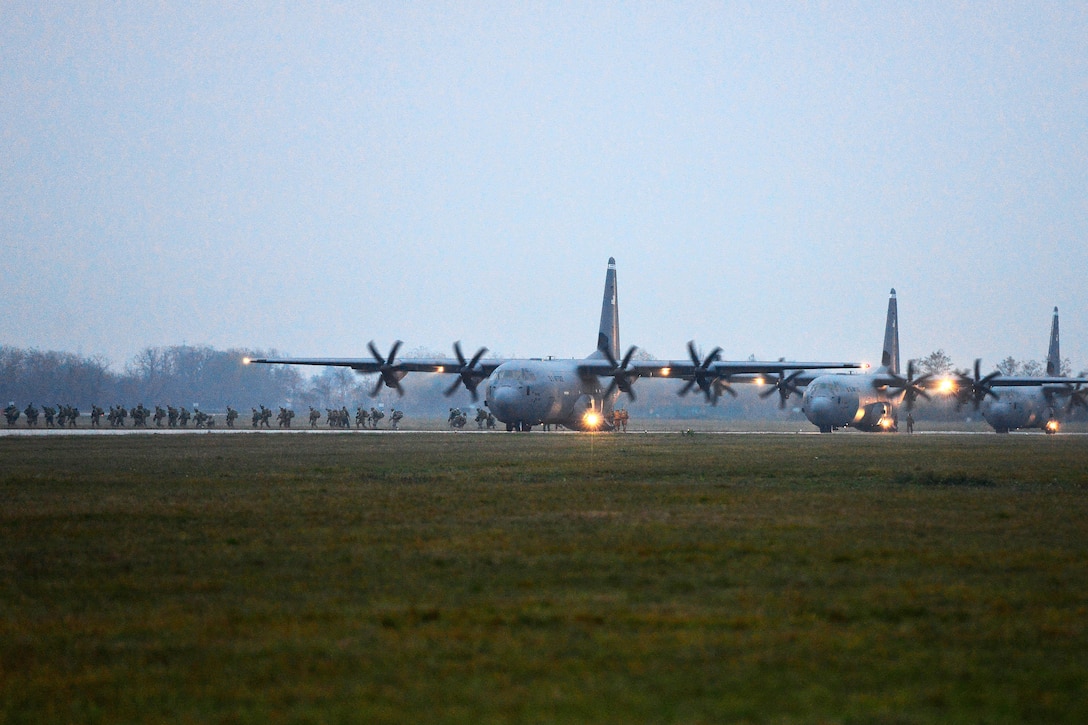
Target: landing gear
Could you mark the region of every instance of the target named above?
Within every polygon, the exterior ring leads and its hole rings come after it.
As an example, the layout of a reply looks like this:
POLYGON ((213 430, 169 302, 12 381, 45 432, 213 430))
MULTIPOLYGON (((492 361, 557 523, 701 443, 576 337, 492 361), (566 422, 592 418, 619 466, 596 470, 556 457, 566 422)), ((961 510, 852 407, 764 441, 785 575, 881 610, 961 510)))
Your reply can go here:
POLYGON ((828 425, 826 426, 820 426, 820 432, 823 433, 831 433, 832 431, 832 426, 828 425))

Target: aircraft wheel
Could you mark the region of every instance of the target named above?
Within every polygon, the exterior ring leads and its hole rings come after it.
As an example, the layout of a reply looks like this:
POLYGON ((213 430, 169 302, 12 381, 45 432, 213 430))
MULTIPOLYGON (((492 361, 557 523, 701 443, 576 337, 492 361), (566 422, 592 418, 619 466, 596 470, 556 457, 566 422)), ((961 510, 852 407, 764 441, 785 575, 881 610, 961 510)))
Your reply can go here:
POLYGON ((509 432, 513 432, 515 428, 514 424, 510 423, 506 423, 506 431, 509 432))
POLYGON ((832 431, 832 427, 830 426, 821 426, 820 428, 820 432, 823 433, 831 433, 832 431))

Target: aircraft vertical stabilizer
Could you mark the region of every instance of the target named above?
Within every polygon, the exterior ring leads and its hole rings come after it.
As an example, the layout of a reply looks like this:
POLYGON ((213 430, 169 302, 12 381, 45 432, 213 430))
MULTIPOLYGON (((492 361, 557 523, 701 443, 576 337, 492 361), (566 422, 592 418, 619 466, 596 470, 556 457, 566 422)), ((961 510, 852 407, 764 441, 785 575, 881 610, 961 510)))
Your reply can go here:
POLYGON ((597 351, 608 351, 611 355, 613 360, 618 360, 620 356, 618 306, 617 297, 617 284, 616 263, 614 258, 609 257, 602 304, 602 308, 597 346, 597 351))
POLYGON ((1047 376, 1061 376, 1061 363, 1059 339, 1059 322, 1058 309, 1056 306, 1054 309, 1046 369, 1047 376))
POLYGON ((899 343, 896 290, 891 288, 887 314, 886 327, 881 360, 881 366, 891 373, 898 374, 900 366, 899 343))

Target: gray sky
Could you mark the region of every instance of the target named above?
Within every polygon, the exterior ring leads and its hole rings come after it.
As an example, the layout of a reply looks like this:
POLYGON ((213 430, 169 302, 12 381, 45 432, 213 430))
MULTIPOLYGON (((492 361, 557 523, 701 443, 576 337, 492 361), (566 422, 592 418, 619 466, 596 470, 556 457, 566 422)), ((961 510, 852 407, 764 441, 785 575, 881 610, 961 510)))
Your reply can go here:
POLYGON ((961 367, 980 355, 988 367, 1006 355, 1043 359, 1053 305, 1062 309, 1063 353, 1078 371, 1088 366, 1088 6, 1084 3, 207 3, 4 2, 0 2, 0 300, 0 344, 104 355, 118 368, 143 347, 186 343, 275 349, 292 355, 363 356, 367 340, 449 352, 453 339, 506 356, 583 356, 594 348, 607 257, 618 259, 622 345, 637 344, 659 357, 683 357, 686 340, 723 347, 727 358, 878 359, 889 287, 898 290, 903 353, 914 358, 943 347, 961 367))

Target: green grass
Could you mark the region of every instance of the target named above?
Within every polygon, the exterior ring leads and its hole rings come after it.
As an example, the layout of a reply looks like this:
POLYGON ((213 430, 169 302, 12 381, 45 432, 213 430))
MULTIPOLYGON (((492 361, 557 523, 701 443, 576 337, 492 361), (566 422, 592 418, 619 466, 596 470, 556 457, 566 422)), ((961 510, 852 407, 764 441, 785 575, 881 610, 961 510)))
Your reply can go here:
POLYGON ((1079 437, 1007 436, 419 435, 0 437, 0 722, 724 722, 1086 722, 1088 713, 1088 440, 1079 437))

